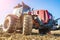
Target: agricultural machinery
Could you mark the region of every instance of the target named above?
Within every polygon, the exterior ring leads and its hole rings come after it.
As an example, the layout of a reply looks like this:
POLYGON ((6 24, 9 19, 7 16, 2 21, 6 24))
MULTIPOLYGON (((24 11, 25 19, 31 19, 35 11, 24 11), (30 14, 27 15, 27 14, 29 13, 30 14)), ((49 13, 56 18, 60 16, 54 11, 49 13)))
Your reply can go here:
POLYGON ((46 10, 31 10, 31 8, 29 6, 22 2, 22 4, 19 4, 16 6, 14 8, 13 14, 11 14, 7 15, 4 22, 3 31, 6 32, 13 33, 11 32, 17 31, 22 33, 23 34, 31 34, 33 28, 34 29, 38 29, 40 34, 43 33, 41 34, 46 34, 50 32, 53 28, 54 31, 57 27, 58 23, 57 22, 59 21, 56 21, 60 19, 60 18, 55 20, 54 21, 53 15, 46 10), (55 28, 54 30, 54 26, 56 26, 55 28))

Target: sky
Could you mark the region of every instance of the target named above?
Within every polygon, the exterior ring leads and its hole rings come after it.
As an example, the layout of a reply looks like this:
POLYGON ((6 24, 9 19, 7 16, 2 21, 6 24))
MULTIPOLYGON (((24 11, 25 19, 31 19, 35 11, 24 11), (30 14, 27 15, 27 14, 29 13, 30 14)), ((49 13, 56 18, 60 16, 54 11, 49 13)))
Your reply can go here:
MULTIPOLYGON (((30 6, 32 8, 34 8, 34 10, 42 10, 40 9, 48 10, 54 17, 54 19, 56 19, 60 17, 60 0, 0 0, 0 24, 3 24, 5 18, 8 14, 12 14, 13 12, 13 7, 17 5, 17 4, 22 2, 22 1, 26 4, 30 6)), ((60 20, 58 22, 60 25, 60 20)))

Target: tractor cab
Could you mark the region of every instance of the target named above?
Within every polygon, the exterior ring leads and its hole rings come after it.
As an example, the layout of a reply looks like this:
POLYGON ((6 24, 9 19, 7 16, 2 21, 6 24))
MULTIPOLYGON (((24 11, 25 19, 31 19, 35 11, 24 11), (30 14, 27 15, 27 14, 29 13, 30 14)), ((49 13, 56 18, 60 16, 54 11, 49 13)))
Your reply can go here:
POLYGON ((24 3, 22 1, 22 4, 18 4, 18 5, 14 7, 13 14, 17 15, 18 17, 22 14, 28 14, 29 11, 30 13, 30 7, 24 3))

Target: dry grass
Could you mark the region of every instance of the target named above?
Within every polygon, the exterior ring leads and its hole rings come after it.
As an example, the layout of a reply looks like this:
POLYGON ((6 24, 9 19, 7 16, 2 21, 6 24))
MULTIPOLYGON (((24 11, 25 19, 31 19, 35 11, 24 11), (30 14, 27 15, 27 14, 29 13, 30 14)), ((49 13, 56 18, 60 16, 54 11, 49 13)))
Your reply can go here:
POLYGON ((30 35, 23 35, 19 33, 2 33, 4 32, 0 31, 0 40, 60 40, 60 30, 58 31, 52 31, 51 30, 52 34, 43 35, 43 36, 38 33, 38 30, 34 30, 31 32, 34 32, 30 35))

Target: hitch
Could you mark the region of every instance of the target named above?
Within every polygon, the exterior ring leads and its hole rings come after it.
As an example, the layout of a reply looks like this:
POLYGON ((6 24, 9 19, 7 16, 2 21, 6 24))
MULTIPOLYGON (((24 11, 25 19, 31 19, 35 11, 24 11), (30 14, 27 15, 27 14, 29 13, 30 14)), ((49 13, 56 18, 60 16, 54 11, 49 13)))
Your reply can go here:
POLYGON ((52 29, 53 30, 60 30, 60 25, 58 25, 58 21, 60 18, 56 18, 58 19, 54 20, 54 25, 52 29))
POLYGON ((60 18, 58 18, 54 21, 58 21, 60 18))

